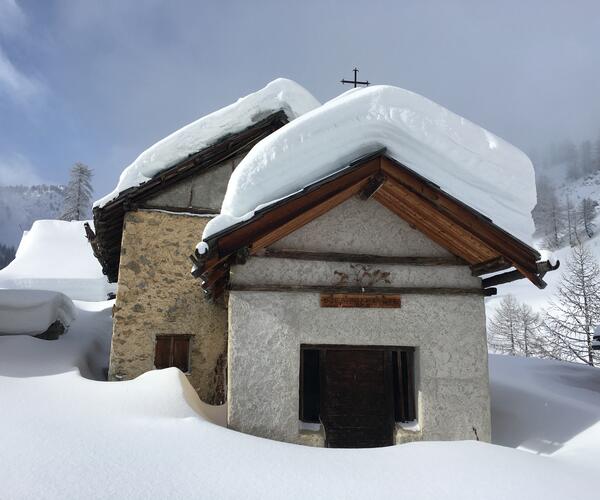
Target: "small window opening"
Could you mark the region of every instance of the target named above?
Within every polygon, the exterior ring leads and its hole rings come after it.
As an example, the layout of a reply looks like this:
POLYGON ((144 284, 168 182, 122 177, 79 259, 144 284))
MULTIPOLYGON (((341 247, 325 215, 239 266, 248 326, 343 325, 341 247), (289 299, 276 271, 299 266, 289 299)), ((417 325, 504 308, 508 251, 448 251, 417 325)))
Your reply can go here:
POLYGON ((154 364, 155 368, 160 369, 171 367, 177 367, 184 373, 189 371, 189 348, 191 335, 156 335, 155 355, 154 364))

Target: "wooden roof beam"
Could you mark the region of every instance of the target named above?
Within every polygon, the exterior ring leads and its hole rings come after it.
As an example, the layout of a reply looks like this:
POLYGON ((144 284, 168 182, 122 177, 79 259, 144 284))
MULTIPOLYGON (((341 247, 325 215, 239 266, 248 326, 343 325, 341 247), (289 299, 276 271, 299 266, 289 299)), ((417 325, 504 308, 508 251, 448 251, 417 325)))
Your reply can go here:
POLYGON ((439 187, 423 178, 407 167, 387 157, 382 157, 382 170, 389 178, 427 200, 450 218, 457 224, 478 235, 480 239, 501 254, 505 253, 503 249, 510 252, 521 266, 531 272, 535 272, 535 261, 541 257, 538 252, 497 226, 489 219, 443 191, 439 187))

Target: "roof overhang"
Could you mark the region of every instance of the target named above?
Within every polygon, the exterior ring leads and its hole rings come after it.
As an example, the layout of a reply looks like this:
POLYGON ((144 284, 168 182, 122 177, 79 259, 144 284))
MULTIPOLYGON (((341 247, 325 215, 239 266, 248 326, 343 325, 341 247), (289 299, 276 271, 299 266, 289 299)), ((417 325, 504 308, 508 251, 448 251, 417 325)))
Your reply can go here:
MULTIPOLYGON (((126 212, 145 207, 145 200, 172 185, 190 176, 217 166, 229 159, 248 151, 256 144, 289 121, 284 111, 280 110, 257 122, 243 131, 223 137, 211 145, 192 155, 173 166, 161 172, 148 181, 138 186, 130 188, 120 193, 119 196, 102 207, 93 208, 94 231, 86 224, 86 234, 91 245, 95 256, 101 264, 103 272, 110 282, 116 282, 118 278, 124 217, 126 212)), ((195 208, 191 207, 185 212, 193 212, 195 208)))
POLYGON ((377 201, 470 266, 473 274, 479 276, 515 268, 511 271, 482 280, 483 288, 521 278, 527 278, 540 289, 546 286, 542 278, 545 273, 558 267, 546 262, 538 262, 541 257, 538 251, 497 226, 487 217, 445 192, 438 186, 404 165, 385 155, 385 150, 380 150, 358 159, 346 167, 292 195, 256 211, 250 219, 231 226, 204 239, 209 251, 202 254, 197 251, 190 257, 194 263, 193 274, 203 280, 202 287, 208 298, 218 297, 227 288, 230 265, 244 260, 248 255, 257 254, 267 247, 354 196, 359 195, 364 199, 372 198, 377 201))

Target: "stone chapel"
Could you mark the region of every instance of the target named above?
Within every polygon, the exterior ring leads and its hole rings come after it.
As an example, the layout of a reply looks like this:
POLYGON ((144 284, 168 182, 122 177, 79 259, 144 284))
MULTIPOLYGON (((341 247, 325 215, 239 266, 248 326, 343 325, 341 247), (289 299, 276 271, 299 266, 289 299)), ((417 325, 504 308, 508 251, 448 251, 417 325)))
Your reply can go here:
POLYGON ((227 405, 227 426, 242 432, 292 443, 332 447, 377 447, 418 440, 490 440, 491 428, 484 298, 495 294, 497 285, 524 278, 541 288, 543 275, 556 267, 541 259, 539 252, 494 223, 491 219, 432 181, 414 165, 405 165, 381 145, 338 165, 333 171, 255 210, 246 217, 209 234, 196 246, 207 224, 219 214, 231 174, 253 148, 286 130, 297 116, 284 101, 279 109, 271 104, 249 120, 232 111, 227 132, 149 177, 145 182, 123 189, 115 198, 94 209, 94 229, 88 227, 88 238, 109 280, 118 283, 109 374, 111 380, 127 380, 149 370, 174 366, 182 369, 204 402, 227 405))

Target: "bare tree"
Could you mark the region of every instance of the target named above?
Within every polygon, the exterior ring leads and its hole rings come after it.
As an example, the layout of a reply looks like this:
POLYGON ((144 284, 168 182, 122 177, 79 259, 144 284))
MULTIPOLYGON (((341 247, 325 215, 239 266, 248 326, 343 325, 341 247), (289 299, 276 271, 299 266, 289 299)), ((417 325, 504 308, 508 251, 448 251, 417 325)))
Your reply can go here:
POLYGON ((565 229, 565 211, 558 198, 553 187, 547 181, 543 176, 538 181, 537 192, 538 190, 538 202, 532 213, 536 228, 536 233, 543 237, 548 247, 555 248, 559 248, 565 229))
POLYGON ((567 194, 566 201, 566 211, 567 227, 569 243, 570 246, 574 246, 574 245, 578 238, 577 234, 576 219, 575 210, 569 196, 567 194))
POLYGON ((539 314, 534 311, 529 305, 524 303, 519 306, 517 313, 518 323, 518 343, 520 350, 526 357, 535 356, 542 354, 540 350, 542 344, 540 341, 540 326, 541 322, 539 314))
POLYGON ((561 241, 565 223, 565 217, 564 210, 558 199, 558 197, 553 193, 549 200, 549 208, 548 213, 549 217, 548 221, 549 225, 548 229, 546 233, 548 245, 552 248, 559 248, 561 241))
POLYGON ((60 219, 69 221, 72 220, 81 220, 85 219, 89 216, 92 203, 92 197, 93 189, 91 184, 92 170, 83 163, 77 162, 71 169, 69 182, 65 191, 64 205, 60 219))
POLYGON ((591 253, 582 245, 578 245, 572 248, 571 256, 566 264, 566 270, 563 274, 558 289, 556 298, 550 302, 550 309, 546 314, 544 322, 544 329, 549 346, 548 351, 558 352, 559 359, 565 359, 573 361, 581 361, 593 366, 596 360, 592 344, 594 327, 600 323, 600 266, 591 253))
POLYGON ((489 322, 488 333, 488 344, 491 350, 495 352, 512 355, 523 355, 527 357, 535 356, 540 357, 552 357, 546 351, 546 345, 541 336, 541 322, 540 315, 533 310, 529 305, 520 303, 511 295, 503 297, 497 310, 489 322))
POLYGON ((489 322, 488 333, 488 345, 492 350, 503 354, 516 355, 518 351, 518 340, 519 304, 511 294, 503 297, 495 313, 489 322))
POLYGON ((577 215, 578 217, 579 224, 583 229, 586 235, 590 238, 594 235, 595 228, 595 224, 594 220, 596 216, 596 208, 599 204, 589 198, 584 198, 581 202, 577 215))

